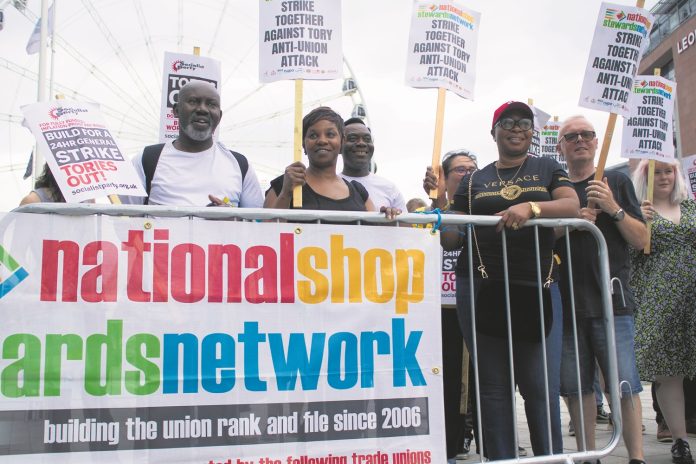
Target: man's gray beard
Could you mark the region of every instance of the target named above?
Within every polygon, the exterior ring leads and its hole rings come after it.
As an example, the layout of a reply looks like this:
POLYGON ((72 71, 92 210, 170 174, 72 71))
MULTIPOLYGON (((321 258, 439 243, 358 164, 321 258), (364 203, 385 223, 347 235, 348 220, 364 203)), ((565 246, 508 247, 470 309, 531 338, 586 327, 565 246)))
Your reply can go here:
POLYGON ((194 129, 191 125, 186 125, 188 126, 182 128, 183 132, 190 138, 196 141, 205 141, 210 139, 212 135, 212 130, 210 127, 204 130, 198 130, 194 129))

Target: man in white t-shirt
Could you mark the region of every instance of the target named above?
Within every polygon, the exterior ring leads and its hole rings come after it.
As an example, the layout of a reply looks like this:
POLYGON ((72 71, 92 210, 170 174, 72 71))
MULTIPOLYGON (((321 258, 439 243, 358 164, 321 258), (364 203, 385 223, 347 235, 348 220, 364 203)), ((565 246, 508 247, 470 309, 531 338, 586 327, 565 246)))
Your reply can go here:
POLYGON ((401 193, 394 183, 380 176, 377 176, 370 172, 370 164, 374 151, 374 145, 370 130, 360 118, 351 118, 344 122, 343 163, 342 177, 348 180, 355 180, 359 182, 366 188, 373 203, 379 210, 382 206, 398 208, 405 212, 406 208, 405 200, 401 193))
POLYGON ((178 206, 218 206, 263 207, 263 197, 256 174, 244 156, 227 149, 222 143, 214 141, 213 134, 222 117, 219 92, 211 84, 201 81, 191 81, 180 89, 177 102, 172 109, 179 120, 179 136, 174 141, 148 147, 132 160, 136 171, 145 185, 149 196, 145 198, 129 197, 123 202, 178 206))

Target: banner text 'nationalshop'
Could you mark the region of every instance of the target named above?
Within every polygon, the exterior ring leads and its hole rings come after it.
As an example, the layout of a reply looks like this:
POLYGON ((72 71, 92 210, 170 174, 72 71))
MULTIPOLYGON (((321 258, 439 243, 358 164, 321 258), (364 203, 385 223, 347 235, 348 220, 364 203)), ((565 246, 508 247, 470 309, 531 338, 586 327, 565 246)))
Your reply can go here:
MULTIPOLYGON (((374 388, 375 363, 378 356, 390 356, 393 387, 422 386, 426 384, 416 356, 423 331, 407 331, 405 318, 394 317, 388 329, 358 332, 302 332, 286 334, 263 331, 258 321, 244 321, 242 330, 234 336, 227 333, 210 333, 200 338, 194 333, 137 333, 124 337, 124 320, 107 320, 105 334, 46 334, 44 338, 26 332, 7 335, 2 342, 2 360, 16 360, 2 369, 0 391, 6 397, 61 396, 63 365, 74 360, 84 365, 84 391, 94 396, 129 394, 148 395, 160 391, 165 394, 199 392, 224 393, 233 389, 240 376, 247 391, 265 391, 271 388, 259 375, 260 360, 271 360, 276 388, 280 391, 295 390, 299 379, 302 390, 316 390, 320 380, 332 389, 374 388), (237 366, 236 349, 242 351, 243 366, 237 366)), ((171 246, 168 229, 154 229, 150 243, 141 230, 128 230, 128 240, 118 244, 103 240, 90 242, 83 246, 71 240, 43 240, 40 300, 70 302, 117 302, 119 267, 127 277, 125 296, 132 302, 168 302, 170 297, 178 303, 214 302, 293 303, 297 297, 303 303, 359 304, 365 300, 386 305, 393 301, 396 314, 408 314, 408 304, 423 301, 425 256, 423 250, 370 248, 364 251, 344 245, 344 235, 332 233, 328 250, 312 245, 295 250, 295 233, 278 233, 278 248, 266 245, 249 246, 244 250, 236 244, 208 244, 207 249, 195 243, 181 243, 171 246), (145 266, 147 253, 153 265, 145 266), (295 270, 307 279, 296 279, 295 270)))

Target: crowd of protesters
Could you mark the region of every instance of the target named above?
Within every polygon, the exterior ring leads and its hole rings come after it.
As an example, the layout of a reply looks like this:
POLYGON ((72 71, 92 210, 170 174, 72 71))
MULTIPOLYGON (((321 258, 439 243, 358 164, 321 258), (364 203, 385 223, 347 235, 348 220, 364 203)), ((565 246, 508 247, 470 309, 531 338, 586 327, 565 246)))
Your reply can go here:
MULTIPOLYGON (((529 156, 535 117, 531 108, 522 102, 506 102, 494 111, 490 133, 499 153, 495 162, 478 167, 476 155, 464 149, 446 153, 438 170, 427 168, 423 181, 424 191, 437 193, 429 208, 443 213, 499 216, 496 227, 442 227, 440 238, 445 250, 459 250, 456 308, 442 306, 446 438, 448 459, 465 459, 475 434, 479 452, 493 461, 527 454, 517 443, 514 383, 522 397, 534 456, 563 453, 559 397, 566 399, 579 450, 595 450, 595 423, 608 420, 593 388, 600 373, 608 375, 612 345, 605 335, 599 254, 594 236, 584 229, 523 227, 532 218, 581 218, 593 223, 607 240, 610 277, 619 281, 612 303, 620 393, 620 407, 624 442, 630 464, 644 464, 640 381, 651 381, 658 415, 658 441, 672 441, 671 455, 675 464, 693 464, 686 435, 696 431, 696 203, 688 197, 678 163, 656 163, 653 201, 648 201, 646 184, 647 162, 639 164, 632 179, 614 170, 595 180, 595 158, 598 142, 594 126, 583 116, 568 117, 560 126, 557 150, 567 163, 568 173, 552 158, 529 156), (473 268, 469 263, 468 249, 473 249, 473 268), (480 409, 471 405, 478 392, 480 409), (482 430, 474 426, 478 414, 482 430), (653 223, 650 241, 647 222, 653 223)), ((195 80, 181 89, 174 113, 179 119, 179 136, 175 141, 147 147, 132 161, 149 195, 144 198, 124 198, 124 202, 181 206, 220 206, 293 208, 293 193, 300 187, 305 210, 379 211, 394 221, 402 212, 428 209, 426 203, 415 198, 406 203, 394 183, 370 172, 375 147, 370 130, 361 119, 344 120, 327 106, 314 109, 303 118, 302 144, 309 163, 293 162, 266 190, 265 199, 250 160, 215 141, 213 134, 222 117, 219 92, 211 86, 195 80), (343 155, 343 172, 337 172, 337 160, 343 155)), ((48 168, 22 203, 64 201, 48 168)))

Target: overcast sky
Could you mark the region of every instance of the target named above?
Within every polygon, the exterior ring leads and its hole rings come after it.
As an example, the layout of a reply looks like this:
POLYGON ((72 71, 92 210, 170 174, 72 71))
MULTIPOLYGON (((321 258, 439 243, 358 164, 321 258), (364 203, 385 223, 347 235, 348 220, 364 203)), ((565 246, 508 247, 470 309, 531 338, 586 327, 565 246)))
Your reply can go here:
MULTIPOLYGON (((156 142, 161 82, 162 54, 164 50, 190 52, 194 45, 201 46, 202 54, 221 60, 223 77, 222 98, 225 111, 220 139, 247 155, 265 181, 290 162, 292 129, 289 116, 271 118, 267 115, 292 109, 293 97, 290 82, 258 86, 258 3, 253 0, 199 0, 95 1, 58 0, 57 27, 61 45, 56 48, 56 83, 99 103, 111 112, 110 129, 136 135, 121 145, 130 157, 144 145, 156 142), (144 118, 152 124, 134 124, 136 118, 144 118)), ((478 39, 476 81, 473 102, 449 93, 446 100, 443 151, 464 146, 478 153, 484 164, 496 159, 496 147, 489 133, 493 110, 505 101, 533 99, 538 108, 561 118, 582 112, 594 123, 601 141, 609 114, 577 106, 600 0, 471 0, 460 4, 481 13, 481 27, 478 39)), ((378 173, 395 181, 407 199, 416 196, 425 197, 420 182, 432 153, 437 95, 436 89, 412 89, 404 83, 412 2, 408 0, 343 0, 343 50, 365 98, 353 97, 367 106, 375 139, 378 173)), ((40 7, 40 0, 29 0, 26 16, 6 5, 4 30, 0 31, 0 148, 1 211, 12 209, 31 186, 20 178, 33 143, 28 131, 18 126, 19 106, 35 101, 38 55, 27 56, 24 49, 40 7)), ((305 101, 323 101, 348 117, 353 103, 349 97, 335 98, 341 92, 341 81, 307 83, 305 101)), ((609 165, 623 161, 618 156, 621 140, 619 126, 612 142, 609 165)), ((630 6, 636 3, 621 1, 613 3, 630 6)), ((647 9, 657 1, 647 0, 647 9)))

